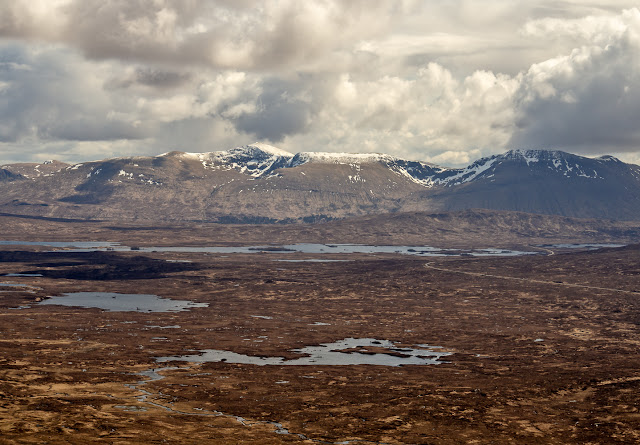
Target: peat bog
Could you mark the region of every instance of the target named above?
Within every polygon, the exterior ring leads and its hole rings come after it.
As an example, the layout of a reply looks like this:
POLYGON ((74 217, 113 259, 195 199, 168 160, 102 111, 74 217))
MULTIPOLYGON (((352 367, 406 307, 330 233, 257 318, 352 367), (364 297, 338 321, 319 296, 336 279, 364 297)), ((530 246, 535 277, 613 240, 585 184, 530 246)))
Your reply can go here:
MULTIPOLYGON (((327 255, 326 259, 350 261, 304 261, 319 258, 318 254, 292 253, 285 257, 300 262, 283 262, 281 253, 105 252, 50 252, 39 246, 1 246, 0 255, 0 383, 0 443, 263 443, 416 443, 443 444, 488 443, 538 444, 633 443, 640 441, 640 357, 640 246, 588 250, 547 247, 547 254, 512 257, 422 257, 390 253, 327 255), (190 301, 198 306, 177 312, 111 311, 102 309, 38 304, 50 297, 79 292, 104 292, 113 295, 151 294, 165 299, 190 301), (445 354, 433 365, 310 364, 289 366, 282 363, 299 360, 308 347, 323 348, 341 357, 412 357, 417 349, 445 354), (204 362, 170 359, 201 355, 201 351, 226 351, 244 357, 264 357, 270 366, 219 360, 204 362)), ((79 237, 86 241, 99 240, 151 246, 187 238, 177 229, 173 240, 162 232, 92 227, 79 237)), ((62 232, 51 226, 38 233, 59 232, 61 242, 79 234, 76 226, 62 232)), ((23 226, 13 239, 35 239, 37 233, 23 226)), ((475 243, 467 248, 490 248, 475 243)), ((224 242, 243 242, 241 236, 224 242)))

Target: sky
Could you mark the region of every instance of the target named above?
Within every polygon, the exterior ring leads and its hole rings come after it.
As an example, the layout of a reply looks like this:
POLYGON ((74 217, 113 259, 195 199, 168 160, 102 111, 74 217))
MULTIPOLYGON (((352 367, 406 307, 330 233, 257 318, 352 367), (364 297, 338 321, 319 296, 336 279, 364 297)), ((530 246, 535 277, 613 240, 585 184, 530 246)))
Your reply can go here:
POLYGON ((124 156, 156 155, 169 151, 204 152, 224 150, 258 141, 289 151, 376 152, 449 166, 465 165, 475 159, 513 149, 555 149, 588 156, 612 154, 623 160, 640 164, 640 8, 635 0, 260 0, 0 0, 0 163, 57 161, 78 162, 124 156))

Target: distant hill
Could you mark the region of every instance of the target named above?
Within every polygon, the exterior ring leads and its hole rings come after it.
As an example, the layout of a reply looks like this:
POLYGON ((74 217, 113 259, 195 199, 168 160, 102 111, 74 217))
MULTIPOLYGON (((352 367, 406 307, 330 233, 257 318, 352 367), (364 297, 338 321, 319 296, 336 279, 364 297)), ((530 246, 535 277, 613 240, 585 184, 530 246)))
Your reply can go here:
POLYGON ((456 247, 484 246, 489 245, 502 247, 523 244, 531 245, 568 242, 617 243, 637 243, 640 239, 640 221, 619 221, 577 218, 509 211, 476 209, 469 210, 442 212, 413 212, 373 215, 347 219, 314 226, 314 232, 318 232, 318 239, 332 239, 334 243, 346 239, 352 239, 371 244, 394 244, 400 242, 412 245, 432 245, 456 247))
POLYGON ((153 157, 117 158, 71 165, 55 161, 39 164, 14 164, 2 166, 0 172, 0 212, 45 217, 112 220, 201 221, 235 223, 311 222, 394 212, 432 212, 481 208, 588 218, 640 220, 640 167, 622 162, 610 156, 593 159, 557 151, 517 150, 478 160, 465 168, 453 169, 422 162, 410 161, 382 154, 291 153, 263 144, 254 144, 225 151, 202 153, 173 152, 153 157))

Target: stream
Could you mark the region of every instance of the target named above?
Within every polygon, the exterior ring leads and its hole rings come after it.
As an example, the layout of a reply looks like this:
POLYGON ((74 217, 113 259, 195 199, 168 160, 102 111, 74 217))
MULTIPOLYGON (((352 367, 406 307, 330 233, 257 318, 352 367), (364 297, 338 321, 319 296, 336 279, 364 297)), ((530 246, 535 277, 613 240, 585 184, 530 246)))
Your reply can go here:
MULTIPOLYGON (((222 417, 232 419, 244 426, 249 427, 256 425, 268 425, 273 427, 275 434, 294 436, 302 440, 309 441, 314 443, 336 445, 346 445, 356 443, 370 443, 378 445, 384 445, 388 443, 384 442, 376 442, 358 439, 334 442, 311 438, 301 433, 293 433, 283 426, 282 423, 275 421, 250 421, 243 417, 236 415, 224 413, 216 410, 208 410, 197 408, 193 408, 202 411, 197 413, 176 410, 169 406, 161 405, 148 399, 158 395, 164 395, 160 392, 155 394, 140 387, 152 382, 165 379, 159 372, 181 369, 185 369, 178 367, 162 367, 160 368, 152 368, 135 374, 146 378, 132 384, 125 384, 126 387, 137 391, 142 394, 136 397, 138 402, 162 409, 166 411, 182 415, 204 417, 222 417)), ((131 405, 116 405, 113 407, 130 412, 143 412, 146 410, 137 408, 131 405)))

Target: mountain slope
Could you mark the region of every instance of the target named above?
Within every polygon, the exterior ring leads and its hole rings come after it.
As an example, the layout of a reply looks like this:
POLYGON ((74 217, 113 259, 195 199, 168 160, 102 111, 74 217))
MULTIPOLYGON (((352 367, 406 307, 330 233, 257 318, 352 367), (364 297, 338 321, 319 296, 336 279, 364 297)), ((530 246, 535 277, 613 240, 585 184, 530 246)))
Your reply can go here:
MULTIPOLYGON (((337 161, 331 163, 310 161, 311 156, 294 155, 269 146, 254 144, 226 151, 206 153, 173 152, 154 157, 119 158, 73 165, 62 164, 54 173, 39 176, 31 175, 30 180, 2 187, 2 212, 53 217, 101 219, 193 220, 241 222, 311 221, 393 211, 406 194, 423 188, 416 180, 400 171, 396 172, 378 161, 357 163, 337 161)), ((18 164, 4 167, 9 171, 31 171, 33 166, 18 164)))
POLYGON ((536 150, 522 151, 514 150, 504 154, 478 160, 469 166, 443 179, 444 188, 436 191, 420 192, 407 198, 401 209, 408 210, 414 207, 413 202, 420 202, 425 199, 435 200, 441 210, 460 210, 470 208, 480 208, 550 214, 585 218, 640 219, 640 167, 624 163, 611 156, 593 159, 578 156, 558 151, 546 151, 536 150))
POLYGON ((481 208, 582 217, 640 220, 640 167, 624 163, 612 157, 592 159, 557 151, 513 151, 479 160, 462 169, 453 169, 422 162, 409 161, 382 154, 291 153, 263 144, 254 144, 225 151, 202 153, 173 152, 153 157, 118 158, 72 165, 51 161, 41 164, 18 164, 1 166, 0 175, 0 212, 39 216, 88 219, 152 220, 162 221, 179 220, 233 222, 306 222, 392 212, 457 210, 481 208))
POLYGON ((13 181, 21 179, 23 179, 23 176, 19 174, 3 168, 0 168, 0 182, 6 182, 13 181))

